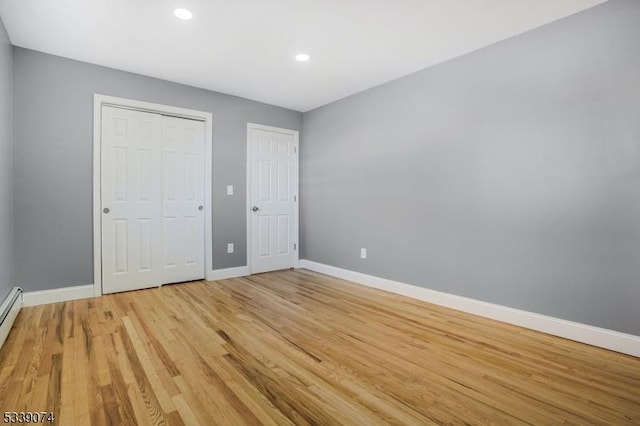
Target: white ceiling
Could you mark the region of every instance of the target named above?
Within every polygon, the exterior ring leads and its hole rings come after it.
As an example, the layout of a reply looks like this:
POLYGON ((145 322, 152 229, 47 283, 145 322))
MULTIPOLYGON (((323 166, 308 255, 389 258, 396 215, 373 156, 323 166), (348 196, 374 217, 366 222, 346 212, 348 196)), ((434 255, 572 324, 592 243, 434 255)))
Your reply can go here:
POLYGON ((88 62, 222 92, 302 111, 306 111, 542 25, 604 2, 606 0, 54 0, 0 0, 0 14, 14 45, 88 62), (176 7, 190 8, 195 17, 190 21, 181 21, 172 14, 176 7), (306 63, 295 62, 294 55, 300 52, 308 53, 312 58, 306 63))

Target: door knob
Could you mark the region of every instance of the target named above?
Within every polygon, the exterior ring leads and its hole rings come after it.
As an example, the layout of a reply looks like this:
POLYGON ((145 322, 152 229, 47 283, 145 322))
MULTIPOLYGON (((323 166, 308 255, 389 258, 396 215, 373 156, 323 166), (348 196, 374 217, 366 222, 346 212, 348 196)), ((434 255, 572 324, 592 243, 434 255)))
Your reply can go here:
POLYGON ((201 205, 198 207, 199 212, 200 211, 202 211, 204 207, 201 205))
POLYGON ((110 209, 108 208, 104 208, 103 211, 103 213, 108 214, 110 211, 110 209))
POLYGON ((259 209, 259 207, 257 206, 253 206, 252 209, 253 212, 257 212, 259 209))

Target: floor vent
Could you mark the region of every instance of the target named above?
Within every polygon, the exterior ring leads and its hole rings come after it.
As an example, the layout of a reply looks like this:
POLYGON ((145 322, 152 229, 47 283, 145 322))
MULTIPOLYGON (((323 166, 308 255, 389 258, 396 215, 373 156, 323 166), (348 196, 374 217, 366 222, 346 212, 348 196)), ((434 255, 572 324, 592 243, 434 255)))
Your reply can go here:
POLYGON ((22 289, 14 286, 0 306, 0 348, 2 347, 21 308, 22 304, 22 289))

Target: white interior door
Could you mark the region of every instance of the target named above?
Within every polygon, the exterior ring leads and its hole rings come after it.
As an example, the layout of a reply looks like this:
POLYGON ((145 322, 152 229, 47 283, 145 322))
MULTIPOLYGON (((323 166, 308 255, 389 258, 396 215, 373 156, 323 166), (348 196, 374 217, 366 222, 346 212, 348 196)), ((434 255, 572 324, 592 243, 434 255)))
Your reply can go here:
POLYGON ((164 116, 162 116, 162 235, 163 239, 162 264, 162 284, 203 279, 205 274, 204 257, 205 242, 204 223, 204 123, 200 121, 164 116))
POLYGON ((202 208, 204 200, 204 126, 202 122, 165 116, 158 114, 108 106, 103 106, 101 132, 101 200, 102 276, 103 294, 145 288, 163 284, 204 278, 204 213, 202 208))
POLYGON ((297 225, 298 153, 298 133, 293 131, 249 125, 250 207, 250 267, 252 273, 257 273, 294 267, 297 259, 297 242, 298 230, 297 225))
POLYGON ((161 207, 161 187, 157 178, 161 171, 161 115, 105 106, 102 110, 102 138, 101 151, 102 185, 102 240, 103 292, 108 293, 142 288, 158 285, 160 280, 160 250, 162 241, 160 229, 161 207))

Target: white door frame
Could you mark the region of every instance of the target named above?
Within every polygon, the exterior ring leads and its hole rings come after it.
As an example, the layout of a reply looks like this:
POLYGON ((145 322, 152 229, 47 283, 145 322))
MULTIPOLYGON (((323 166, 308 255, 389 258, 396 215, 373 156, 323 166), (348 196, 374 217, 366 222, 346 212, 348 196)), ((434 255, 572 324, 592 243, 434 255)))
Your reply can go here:
POLYGON ((295 194, 294 221, 294 230, 293 241, 296 246, 294 257, 294 263, 293 267, 299 268, 299 252, 300 248, 299 239, 299 145, 299 131, 258 124, 252 123, 247 123, 247 180, 246 185, 247 201, 246 205, 247 241, 247 266, 249 275, 253 273, 252 262, 252 217, 251 213, 252 193, 251 188, 252 170, 251 166, 252 162, 252 151, 250 135, 250 130, 262 130, 282 133, 290 135, 294 137, 294 144, 296 151, 294 158, 294 171, 293 175, 294 181, 293 186, 295 194))
POLYGON ((213 118, 212 113, 188 109, 122 98, 97 94, 94 94, 93 155, 93 231, 94 245, 93 249, 94 267, 94 293, 96 297, 102 295, 102 242, 101 221, 102 217, 101 210, 101 146, 102 106, 106 105, 178 117, 204 121, 205 125, 205 189, 204 209, 205 231, 205 278, 209 280, 213 270, 212 247, 212 172, 213 118))

